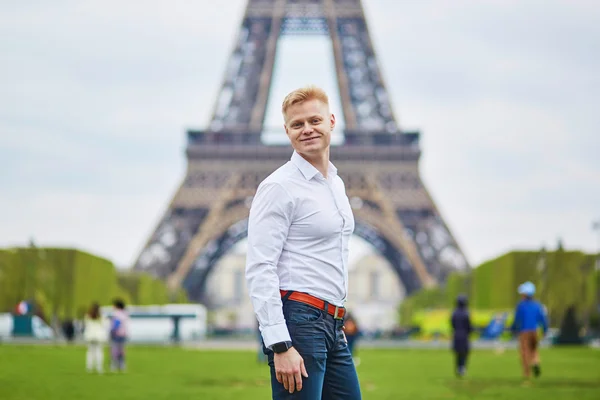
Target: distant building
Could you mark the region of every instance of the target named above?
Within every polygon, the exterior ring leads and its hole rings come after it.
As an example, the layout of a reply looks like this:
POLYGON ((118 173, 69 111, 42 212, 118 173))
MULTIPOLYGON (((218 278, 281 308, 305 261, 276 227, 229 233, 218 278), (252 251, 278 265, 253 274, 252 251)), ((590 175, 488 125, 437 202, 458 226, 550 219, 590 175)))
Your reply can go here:
POLYGON ((209 307, 211 316, 210 321, 211 325, 218 328, 233 329, 256 329, 257 323, 247 289, 245 281, 245 264, 246 260, 245 247, 241 246, 237 246, 228 253, 223 256, 215 266, 208 278, 207 285, 208 299, 210 299, 209 307))
MULTIPOLYGON (((355 316, 362 329, 370 331, 377 330, 389 330, 398 324, 398 307, 405 294, 404 288, 398 276, 384 257, 369 251, 350 264, 349 271, 349 299, 346 306, 355 316)), ((237 246, 221 258, 208 278, 207 289, 211 302, 209 306, 211 315, 210 322, 214 327, 227 329, 246 330, 256 329, 256 320, 245 282, 245 265, 246 257, 244 244, 237 246)))
POLYGON ((350 265, 349 276, 349 295, 346 305, 349 311, 353 313, 361 328, 369 331, 380 330, 387 331, 398 325, 398 307, 405 295, 405 289, 398 276, 386 259, 376 253, 369 253, 350 265))

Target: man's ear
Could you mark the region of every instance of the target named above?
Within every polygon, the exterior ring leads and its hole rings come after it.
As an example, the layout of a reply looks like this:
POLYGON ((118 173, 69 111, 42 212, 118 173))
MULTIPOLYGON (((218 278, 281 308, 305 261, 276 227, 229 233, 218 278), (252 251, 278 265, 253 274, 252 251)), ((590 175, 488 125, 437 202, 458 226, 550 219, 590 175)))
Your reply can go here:
POLYGON ((331 129, 334 129, 336 122, 335 116, 333 113, 330 115, 330 119, 331 129))

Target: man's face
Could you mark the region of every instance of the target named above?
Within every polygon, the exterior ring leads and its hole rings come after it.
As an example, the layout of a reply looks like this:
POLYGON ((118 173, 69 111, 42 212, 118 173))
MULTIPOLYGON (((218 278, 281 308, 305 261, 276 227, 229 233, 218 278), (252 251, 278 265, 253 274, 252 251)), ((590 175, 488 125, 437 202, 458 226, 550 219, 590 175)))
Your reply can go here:
POLYGON ((331 133, 335 125, 335 116, 329 112, 329 107, 319 100, 315 99, 296 104, 288 108, 285 117, 285 123, 284 127, 294 149, 300 154, 311 156, 319 155, 327 151, 329 147, 331 139, 331 133))

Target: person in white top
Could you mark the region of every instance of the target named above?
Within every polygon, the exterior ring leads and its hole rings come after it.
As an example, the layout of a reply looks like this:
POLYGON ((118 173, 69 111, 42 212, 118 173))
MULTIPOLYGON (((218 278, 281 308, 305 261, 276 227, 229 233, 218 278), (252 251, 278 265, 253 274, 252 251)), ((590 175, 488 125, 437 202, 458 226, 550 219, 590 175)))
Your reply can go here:
POLYGON ((335 126, 335 116, 330 112, 328 98, 323 90, 310 86, 291 92, 283 101, 282 109, 285 130, 294 150, 291 160, 275 171, 260 184, 251 205, 248 229, 248 246, 246 266, 246 281, 270 366, 273 399, 339 399, 352 400, 362 398, 354 364, 343 333, 343 321, 348 284, 348 244, 354 229, 354 219, 344 185, 335 167, 329 160, 331 133, 335 126))
POLYGON ((95 369, 98 373, 103 373, 104 353, 104 345, 107 341, 107 329, 106 322, 102 317, 99 304, 94 302, 91 306, 89 311, 85 318, 84 325, 84 339, 87 344, 86 361, 86 367, 89 373, 95 369))

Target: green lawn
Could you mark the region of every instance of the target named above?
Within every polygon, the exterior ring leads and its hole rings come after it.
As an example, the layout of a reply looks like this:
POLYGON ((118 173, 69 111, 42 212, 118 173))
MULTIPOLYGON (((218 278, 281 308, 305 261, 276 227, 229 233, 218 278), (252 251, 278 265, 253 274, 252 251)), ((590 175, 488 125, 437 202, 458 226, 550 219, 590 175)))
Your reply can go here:
MULTIPOLYGON (((0 348, 0 400, 55 400, 87 399, 91 400, 132 399, 270 399, 268 367, 256 363, 256 354, 248 351, 223 351, 187 350, 182 348, 132 347, 128 349, 128 372, 124 374, 107 374, 100 376, 86 373, 84 367, 85 347, 22 345, 2 344, 0 348)), ((530 387, 521 387, 520 369, 516 352, 510 351, 498 355, 491 351, 475 351, 472 355, 468 378, 460 381, 453 377, 450 352, 441 350, 361 350, 358 371, 364 399, 503 399, 518 400, 600 399, 600 351, 584 348, 542 349, 543 376, 530 387)))

